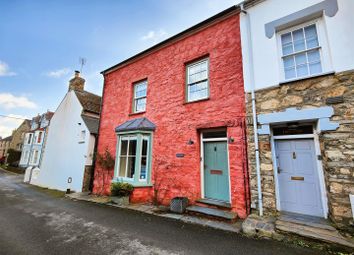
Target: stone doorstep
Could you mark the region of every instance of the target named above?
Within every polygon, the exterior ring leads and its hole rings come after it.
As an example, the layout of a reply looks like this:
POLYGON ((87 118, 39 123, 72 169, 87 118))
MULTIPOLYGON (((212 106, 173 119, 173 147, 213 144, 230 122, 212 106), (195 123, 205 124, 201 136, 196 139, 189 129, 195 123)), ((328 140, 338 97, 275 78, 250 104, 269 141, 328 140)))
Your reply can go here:
POLYGON ((281 221, 293 223, 301 225, 304 225, 316 228, 321 229, 332 231, 336 231, 336 229, 332 226, 331 226, 327 220, 320 218, 308 216, 304 216, 298 215, 300 216, 286 214, 282 214, 276 219, 279 221, 281 221))
POLYGON ((237 214, 232 212, 225 211, 218 209, 210 208, 201 206, 193 205, 192 206, 188 206, 186 209, 187 212, 202 214, 202 215, 214 217, 219 218, 226 220, 230 220, 231 221, 236 219, 237 218, 237 214))
POLYGON ((348 247, 354 248, 354 243, 340 235, 340 233, 336 230, 332 230, 321 228, 311 225, 304 225, 304 222, 300 223, 290 222, 289 221, 277 220, 275 223, 275 228, 280 231, 290 233, 309 238, 322 241, 333 244, 336 244, 348 247))
POLYGON ((227 208, 229 209, 231 208, 231 204, 223 201, 214 200, 210 199, 206 199, 203 198, 199 199, 195 202, 202 204, 209 205, 210 205, 223 208, 227 208))
POLYGON ((237 233, 241 233, 241 220, 235 223, 231 223, 202 218, 194 216, 181 214, 167 213, 156 213, 160 209, 156 206, 144 204, 131 204, 126 206, 110 203, 110 198, 107 196, 96 196, 90 195, 86 192, 78 193, 66 194, 66 198, 67 197, 71 199, 107 205, 108 206, 126 209, 137 211, 144 213, 162 217, 181 221, 190 224, 194 224, 229 232, 237 233))

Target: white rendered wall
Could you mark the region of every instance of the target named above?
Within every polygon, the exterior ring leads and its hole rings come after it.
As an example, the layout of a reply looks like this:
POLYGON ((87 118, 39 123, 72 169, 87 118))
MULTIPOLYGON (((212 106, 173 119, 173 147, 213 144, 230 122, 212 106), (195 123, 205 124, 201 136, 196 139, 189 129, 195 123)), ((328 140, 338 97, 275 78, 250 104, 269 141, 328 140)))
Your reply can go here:
POLYGON ((70 187, 73 191, 81 192, 84 172, 90 137, 89 132, 81 117, 82 107, 74 92, 70 90, 67 94, 56 111, 51 120, 50 128, 47 136, 46 147, 43 155, 41 167, 39 175, 37 179, 30 182, 33 184, 45 187, 61 190, 65 190, 69 187, 67 181, 70 176, 72 180, 70 187), (80 142, 80 131, 85 130, 86 134, 84 142, 80 142))
MULTIPOLYGON (((324 0, 265 0, 265 1, 246 10, 250 16, 252 39, 254 77, 256 90, 269 87, 278 86, 282 80, 280 71, 282 67, 282 63, 278 54, 277 39, 276 34, 270 39, 265 36, 265 24, 306 8, 324 0)), ((326 40, 330 51, 331 71, 339 72, 354 69, 354 49, 353 45, 354 39, 354 0, 338 0, 338 11, 334 17, 328 17, 324 15, 322 18, 324 23, 326 40)), ((241 16, 241 26, 244 78, 246 91, 250 92, 249 53, 249 43, 247 40, 246 21, 244 13, 241 16)))

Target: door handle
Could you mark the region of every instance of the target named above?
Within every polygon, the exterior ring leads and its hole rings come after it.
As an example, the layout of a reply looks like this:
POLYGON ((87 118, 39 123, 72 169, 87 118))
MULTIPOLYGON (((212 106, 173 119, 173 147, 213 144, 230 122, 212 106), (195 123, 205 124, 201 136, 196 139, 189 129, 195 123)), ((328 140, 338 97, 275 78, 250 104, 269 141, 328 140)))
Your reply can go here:
POLYGON ((297 153, 293 152, 293 159, 296 159, 296 154, 297 153))
POLYGON ((278 167, 277 170, 277 171, 279 175, 282 171, 282 169, 278 167))

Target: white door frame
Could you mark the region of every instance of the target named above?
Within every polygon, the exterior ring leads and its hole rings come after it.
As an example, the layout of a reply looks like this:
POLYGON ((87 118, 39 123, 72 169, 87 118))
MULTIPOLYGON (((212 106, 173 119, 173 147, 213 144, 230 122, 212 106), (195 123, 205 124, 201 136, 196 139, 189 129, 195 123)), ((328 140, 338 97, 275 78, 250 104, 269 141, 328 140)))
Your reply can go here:
POLYGON ((231 204, 232 199, 231 198, 231 182, 230 177, 231 179, 230 172, 230 167, 229 152, 228 139, 227 137, 223 138, 203 138, 203 132, 200 132, 200 155, 201 161, 200 159, 201 165, 200 163, 201 175, 200 173, 201 179, 201 196, 204 200, 205 196, 204 177, 204 142, 214 142, 225 141, 227 145, 227 153, 228 169, 228 173, 229 191, 229 201, 225 201, 228 202, 231 204))
POLYGON ((322 165, 322 161, 316 156, 321 154, 318 134, 315 127, 312 134, 296 135, 291 135, 273 136, 273 130, 271 130, 271 147, 273 162, 274 176, 275 182, 276 204, 276 210, 281 211, 279 188, 278 171, 278 166, 277 162, 275 144, 275 140, 281 140, 302 139, 313 139, 315 147, 317 176, 319 181, 320 190, 320 194, 323 212, 323 216, 326 220, 328 217, 328 207, 327 192, 325 184, 324 174, 322 165))

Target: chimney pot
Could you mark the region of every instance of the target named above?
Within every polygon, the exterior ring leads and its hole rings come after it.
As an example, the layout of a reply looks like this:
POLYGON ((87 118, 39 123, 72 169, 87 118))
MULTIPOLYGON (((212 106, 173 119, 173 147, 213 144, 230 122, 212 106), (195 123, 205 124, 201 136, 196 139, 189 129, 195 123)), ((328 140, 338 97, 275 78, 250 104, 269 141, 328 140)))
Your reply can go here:
POLYGON ((69 82, 69 92, 70 90, 83 91, 84 89, 85 79, 81 78, 80 75, 80 71, 75 70, 74 74, 74 78, 72 78, 69 82))

